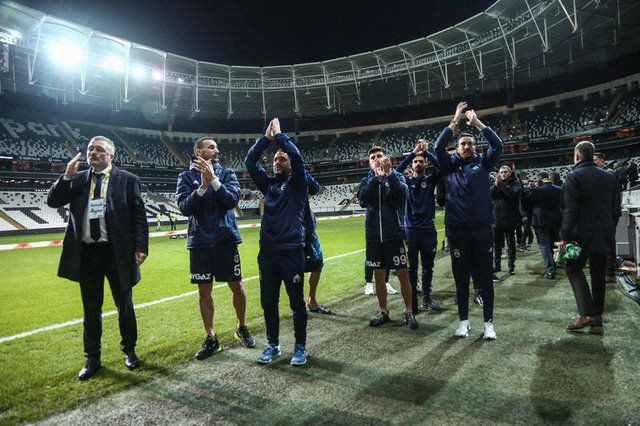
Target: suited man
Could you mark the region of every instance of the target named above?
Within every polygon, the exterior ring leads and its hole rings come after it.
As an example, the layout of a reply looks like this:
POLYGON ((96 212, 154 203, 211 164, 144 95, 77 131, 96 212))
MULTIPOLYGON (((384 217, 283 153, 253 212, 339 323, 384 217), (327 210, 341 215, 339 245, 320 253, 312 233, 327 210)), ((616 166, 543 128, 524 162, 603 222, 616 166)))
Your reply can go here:
POLYGON ((553 259, 553 245, 559 239, 558 234, 562 219, 562 213, 561 209, 562 201, 562 194, 563 190, 557 186, 551 181, 547 172, 540 172, 538 175, 539 186, 527 189, 524 199, 525 208, 530 216, 530 221, 536 235, 536 238, 540 252, 545 264, 546 269, 544 277, 548 279, 554 279, 556 271, 553 259))
POLYGON ((508 249, 508 266, 510 276, 515 274, 516 245, 515 238, 515 229, 518 223, 520 204, 520 194, 522 186, 515 174, 513 174, 509 166, 504 165, 500 167, 499 171, 491 190, 491 195, 493 202, 495 218, 494 235, 494 272, 501 272, 501 259, 505 238, 506 237, 508 249))
POLYGON ((565 244, 570 241, 576 241, 582 249, 579 259, 567 261, 565 271, 570 281, 577 302, 580 318, 567 327, 571 330, 578 330, 588 326, 601 326, 605 295, 605 271, 608 254, 613 244, 613 225, 614 217, 618 209, 616 193, 616 179, 609 173, 597 167, 593 160, 595 148, 591 142, 584 141, 577 144, 574 150, 574 159, 575 167, 565 180, 564 189, 564 203, 565 207, 560 235, 561 240, 558 248, 563 249, 565 244), (591 288, 590 290, 583 270, 588 259, 591 278, 591 288))
POLYGON ((618 178, 619 190, 623 191, 627 189, 628 177, 628 173, 627 168, 621 165, 618 161, 614 161, 612 167, 614 172, 616 173, 618 178))
MULTIPOLYGON (((616 250, 615 231, 622 213, 621 204, 621 193, 617 190, 614 194, 616 201, 617 209, 613 218, 613 226, 614 232, 612 240, 613 244, 607 260, 606 279, 607 282, 615 282, 616 256, 616 250)), ((616 187, 619 186, 617 173, 611 169, 606 169, 606 157, 604 153, 596 152, 594 155, 594 162, 596 166, 610 173, 616 180, 616 187)))
POLYGON ((629 160, 628 165, 627 172, 629 183, 629 188, 636 186, 638 179, 638 169, 637 165, 633 160, 629 160))
POLYGON ((67 165, 64 175, 57 179, 49 191, 47 201, 50 207, 57 208, 69 204, 70 218, 64 239, 58 272, 58 276, 79 282, 84 312, 84 353, 87 359, 78 376, 79 380, 86 380, 95 374, 101 366, 100 360, 102 325, 101 318, 104 278, 108 279, 112 295, 119 314, 119 325, 125 366, 129 369, 136 369, 140 364, 134 350, 137 338, 137 327, 132 298, 132 288, 140 279, 139 266, 144 262, 148 252, 148 226, 139 180, 135 175, 119 169, 111 163, 115 155, 115 147, 112 141, 102 136, 95 136, 88 144, 86 156, 90 169, 78 172, 82 153, 75 156, 67 165))

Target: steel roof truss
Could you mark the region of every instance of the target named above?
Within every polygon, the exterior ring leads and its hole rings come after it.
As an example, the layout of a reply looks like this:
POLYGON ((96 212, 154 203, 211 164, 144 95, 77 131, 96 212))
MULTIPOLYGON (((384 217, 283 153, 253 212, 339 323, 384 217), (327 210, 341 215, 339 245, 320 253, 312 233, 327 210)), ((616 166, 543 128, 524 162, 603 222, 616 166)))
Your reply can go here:
POLYGON ((571 16, 571 15, 563 3, 562 0, 556 0, 560 6, 570 24, 572 28, 572 32, 575 32, 578 28, 577 11, 576 4, 575 0, 572 0, 573 12, 573 20, 571 16))
POLYGON ((535 18, 535 17, 534 13, 533 13, 528 0, 525 0, 525 3, 531 16, 531 20, 532 20, 541 39, 543 47, 543 52, 547 52, 549 48, 548 39, 547 28, 545 24, 544 30, 545 28, 544 36, 543 34, 535 18))

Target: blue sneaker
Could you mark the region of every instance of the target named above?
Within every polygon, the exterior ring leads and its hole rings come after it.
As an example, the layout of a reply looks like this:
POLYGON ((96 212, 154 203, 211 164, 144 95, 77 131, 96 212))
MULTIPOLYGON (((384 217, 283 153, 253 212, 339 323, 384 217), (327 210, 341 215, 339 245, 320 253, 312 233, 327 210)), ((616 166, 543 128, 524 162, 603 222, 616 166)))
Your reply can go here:
POLYGON ((295 344, 292 358, 291 359, 291 365, 298 366, 306 364, 307 360, 307 352, 304 346, 300 344, 295 344))
POLYGON ((257 362, 261 364, 268 364, 272 362, 275 358, 281 355, 281 351, 280 346, 267 345, 262 354, 258 358, 257 362))

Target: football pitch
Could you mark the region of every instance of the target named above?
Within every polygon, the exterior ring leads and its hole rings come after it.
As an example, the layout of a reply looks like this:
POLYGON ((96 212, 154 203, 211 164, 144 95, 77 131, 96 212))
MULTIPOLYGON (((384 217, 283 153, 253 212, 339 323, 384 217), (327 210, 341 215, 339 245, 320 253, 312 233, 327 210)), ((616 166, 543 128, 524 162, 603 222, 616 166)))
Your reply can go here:
MULTIPOLYGON (((188 255, 184 239, 151 238, 149 258, 142 267, 142 280, 133 290, 139 333, 137 351, 143 366, 132 372, 123 367, 116 314, 103 319, 102 370, 88 382, 79 382, 75 377, 82 364, 82 322, 60 325, 83 317, 78 285, 56 277, 60 247, 0 251, 0 424, 31 422, 128 424, 135 423, 354 424, 421 423, 523 423, 636 424, 639 418, 637 361, 640 357, 638 307, 612 286, 608 286, 604 334, 568 333, 564 326, 576 316, 572 290, 561 272, 554 282, 539 277, 544 268, 534 245, 529 253, 518 253, 517 274, 511 278, 504 272, 496 285, 495 322, 498 341, 486 342, 480 338, 482 317, 479 307, 471 307, 471 337, 460 341, 451 337, 457 325, 457 311, 452 301, 455 291, 448 258, 437 254, 434 278, 434 298, 444 309, 441 313, 425 312, 417 316, 421 328, 411 333, 401 321, 402 303, 400 296, 389 296, 392 324, 375 329, 368 328, 368 319, 377 309, 376 298, 363 296, 364 234, 363 217, 318 222, 318 232, 326 260, 317 299, 335 310, 335 315, 309 315, 308 364, 302 368, 289 366, 293 340, 288 300, 283 288, 280 300, 282 356, 267 367, 254 363, 265 343, 263 318, 259 300, 257 258, 259 229, 241 229, 243 243, 239 247, 248 300, 248 326, 258 340, 257 349, 245 349, 232 339, 236 319, 227 285, 215 288, 216 330, 224 350, 204 361, 195 361, 193 356, 204 337, 194 287, 188 280, 188 255), (54 328, 11 340, 2 339, 49 326, 54 328)), ((104 313, 115 309, 106 284, 104 313)), ((25 242, 6 236, 0 243, 25 242)), ((55 239, 60 236, 39 236, 35 240, 55 239)), ((436 227, 444 228, 439 214, 436 227)))

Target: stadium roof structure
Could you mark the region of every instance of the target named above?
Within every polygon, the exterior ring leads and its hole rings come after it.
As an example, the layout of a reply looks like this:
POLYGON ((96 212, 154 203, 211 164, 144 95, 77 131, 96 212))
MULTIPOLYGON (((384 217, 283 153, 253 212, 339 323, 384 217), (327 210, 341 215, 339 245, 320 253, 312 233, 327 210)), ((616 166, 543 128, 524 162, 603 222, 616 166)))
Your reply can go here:
POLYGON ((167 118, 182 116, 251 119, 270 116, 284 117, 330 115, 429 103, 436 100, 468 96, 478 91, 501 90, 573 71, 637 52, 640 48, 640 2, 633 0, 498 0, 484 11, 450 27, 418 39, 376 50, 318 62, 277 66, 236 66, 199 61, 139 44, 53 17, 10 1, 0 1, 0 41, 9 46, 8 64, 0 74, 2 89, 50 96, 63 103, 85 103, 111 106, 113 110, 130 109, 167 118))

